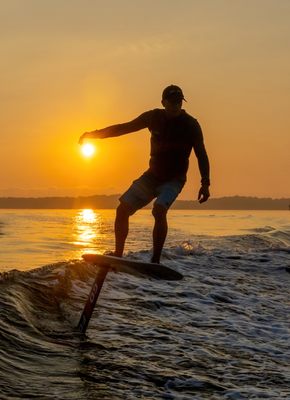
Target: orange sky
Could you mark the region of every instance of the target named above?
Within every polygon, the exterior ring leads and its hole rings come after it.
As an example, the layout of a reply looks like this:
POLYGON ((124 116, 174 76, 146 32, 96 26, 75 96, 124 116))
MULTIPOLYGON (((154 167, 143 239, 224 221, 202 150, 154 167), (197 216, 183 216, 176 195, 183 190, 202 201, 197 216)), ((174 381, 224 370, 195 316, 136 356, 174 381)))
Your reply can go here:
MULTIPOLYGON (((138 0, 107 1, 89 0, 8 0, 1 5, 0 26, 1 57, 0 70, 1 91, 0 136, 0 196, 29 196, 107 194, 120 193, 148 167, 150 133, 145 130, 118 138, 96 141, 98 152, 90 161, 81 156, 77 142, 83 132, 132 119, 144 111, 161 106, 160 101, 162 89, 170 83, 181 85, 188 101, 184 108, 199 120, 204 132, 205 141, 211 163, 212 196, 247 195, 263 197, 289 197, 290 150, 290 79, 290 2, 286 0, 196 0, 138 0)), ((195 157, 192 155, 187 184, 180 198, 195 199, 199 188, 199 176, 195 157)))

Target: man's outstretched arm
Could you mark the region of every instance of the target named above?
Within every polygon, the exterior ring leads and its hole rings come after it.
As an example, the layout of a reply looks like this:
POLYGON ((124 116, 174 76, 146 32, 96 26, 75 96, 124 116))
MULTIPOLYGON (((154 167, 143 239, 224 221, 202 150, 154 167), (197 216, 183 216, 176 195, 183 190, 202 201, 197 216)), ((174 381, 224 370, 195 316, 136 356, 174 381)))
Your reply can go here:
POLYGON ((79 143, 82 143, 84 139, 88 139, 93 138, 100 139, 119 136, 129 133, 137 131, 148 127, 148 113, 144 113, 132 121, 120 124, 113 125, 102 129, 86 132, 79 138, 79 143))

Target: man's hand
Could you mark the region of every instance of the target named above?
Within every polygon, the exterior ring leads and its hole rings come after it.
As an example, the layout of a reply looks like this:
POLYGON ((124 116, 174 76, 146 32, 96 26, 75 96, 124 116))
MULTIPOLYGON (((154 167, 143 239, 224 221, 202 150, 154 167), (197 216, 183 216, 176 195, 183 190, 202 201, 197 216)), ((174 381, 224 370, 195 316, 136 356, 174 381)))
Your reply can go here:
POLYGON ((79 140, 79 144, 82 144, 85 139, 96 138, 96 131, 92 131, 90 132, 86 132, 82 134, 79 140))
POLYGON ((210 187, 206 185, 202 185, 199 191, 198 198, 199 202, 202 203, 207 201, 210 196, 209 188, 210 187))

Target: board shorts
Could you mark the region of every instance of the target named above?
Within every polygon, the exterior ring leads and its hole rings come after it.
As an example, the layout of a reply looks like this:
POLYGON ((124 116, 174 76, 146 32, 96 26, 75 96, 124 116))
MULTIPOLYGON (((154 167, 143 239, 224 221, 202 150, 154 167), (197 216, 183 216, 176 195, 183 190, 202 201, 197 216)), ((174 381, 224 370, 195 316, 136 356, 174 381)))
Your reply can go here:
POLYGON ((121 203, 125 203, 129 205, 131 210, 131 215, 151 202, 155 197, 156 199, 153 205, 160 205, 168 210, 175 200, 183 188, 186 180, 180 179, 174 179, 170 181, 162 182, 154 177, 151 173, 146 172, 135 180, 126 192, 119 199, 121 203))

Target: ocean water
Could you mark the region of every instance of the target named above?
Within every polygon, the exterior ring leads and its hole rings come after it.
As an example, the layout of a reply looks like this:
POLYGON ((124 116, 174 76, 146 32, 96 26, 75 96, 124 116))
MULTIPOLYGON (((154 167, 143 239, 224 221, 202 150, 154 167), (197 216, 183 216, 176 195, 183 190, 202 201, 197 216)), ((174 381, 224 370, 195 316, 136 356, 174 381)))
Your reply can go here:
MULTIPOLYGON (((0 317, 0 399, 235 399, 290 399, 290 211, 172 211, 169 215, 169 233, 161 262, 185 275, 182 281, 165 281, 122 273, 109 273, 92 317, 85 337, 79 335, 75 329, 98 268, 84 263, 80 256, 85 252, 102 252, 113 249, 114 210, 0 210, 0 317)), ((148 261, 151 253, 152 217, 149 210, 142 210, 131 219, 131 228, 126 247, 126 257, 148 261)))

